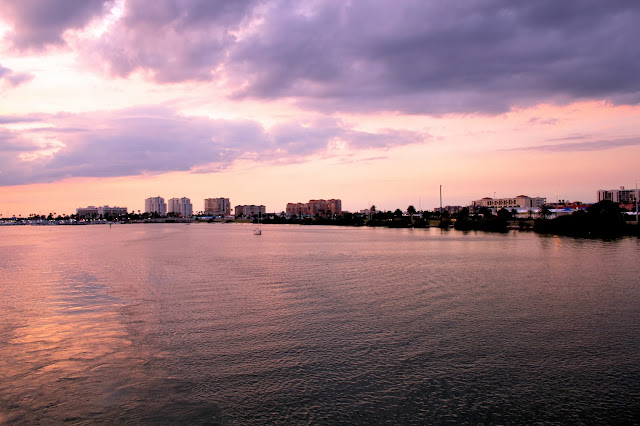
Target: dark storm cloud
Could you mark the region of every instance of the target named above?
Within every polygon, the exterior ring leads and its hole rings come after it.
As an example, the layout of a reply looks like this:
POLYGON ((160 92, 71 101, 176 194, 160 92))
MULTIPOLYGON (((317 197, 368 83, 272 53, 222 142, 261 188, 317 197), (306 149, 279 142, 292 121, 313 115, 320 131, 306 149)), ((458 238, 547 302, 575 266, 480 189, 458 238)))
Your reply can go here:
POLYGON ((640 99, 640 50, 635 40, 640 39, 640 3, 617 1, 547 1, 524 2, 500 1, 441 1, 369 2, 319 2, 304 12, 296 3, 279 3, 267 9, 265 19, 254 35, 241 41, 231 53, 230 68, 245 81, 237 96, 263 98, 296 97, 307 107, 334 110, 372 110, 381 109, 436 113, 459 112, 501 112, 513 105, 528 105, 541 102, 597 98, 623 103, 637 103, 640 99))
POLYGON ((428 136, 411 132, 384 130, 379 134, 352 130, 336 120, 320 120, 309 123, 283 123, 271 129, 266 129, 257 122, 246 120, 212 120, 207 118, 179 116, 167 108, 137 108, 114 112, 41 116, 41 122, 51 122, 54 126, 19 132, 0 130, 0 167, 0 185, 55 181, 67 177, 101 177, 126 176, 177 171, 207 172, 225 169, 238 159, 248 159, 261 162, 298 162, 310 155, 327 151, 333 141, 338 140, 353 148, 379 148, 423 142, 428 136), (29 140, 29 135, 37 136, 38 144, 29 140))
POLYGON ((15 47, 21 50, 28 49, 39 50, 51 45, 59 45, 63 44, 62 34, 68 29, 81 29, 92 19, 103 14, 112 3, 112 0, 16 0, 0 0, 0 8, 3 13, 2 19, 6 19, 12 26, 14 30, 9 34, 9 39, 15 47))
MULTIPOLYGON (((541 103, 565 103, 581 100, 606 100, 615 104, 638 104, 640 100, 640 2, 624 0, 548 0, 526 1, 496 0, 376 0, 328 1, 186 0, 126 0, 122 16, 97 40, 81 46, 92 64, 108 69, 121 78, 140 70, 158 82, 177 82, 191 80, 213 80, 225 82, 235 99, 292 99, 305 108, 324 111, 368 112, 386 110, 435 114, 475 112, 493 114, 541 103)), ((1 0, 9 13, 17 46, 41 46, 58 43, 65 28, 81 28, 110 3, 101 1, 37 1, 17 2, 1 0)))

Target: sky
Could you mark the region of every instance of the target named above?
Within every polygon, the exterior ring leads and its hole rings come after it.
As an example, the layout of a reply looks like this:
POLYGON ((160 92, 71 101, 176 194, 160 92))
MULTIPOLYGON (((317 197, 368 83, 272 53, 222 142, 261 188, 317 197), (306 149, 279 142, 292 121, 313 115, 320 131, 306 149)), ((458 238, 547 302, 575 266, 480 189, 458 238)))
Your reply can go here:
POLYGON ((549 200, 595 202, 597 189, 633 188, 640 176, 640 2, 619 0, 543 0, 519 3, 509 0, 303 0, 279 1, 245 0, 0 0, 0 214, 4 216, 74 212, 77 207, 92 205, 120 206, 143 211, 145 197, 190 197, 195 211, 203 210, 204 198, 229 197, 231 204, 264 204, 269 212, 282 212, 288 202, 341 198, 344 210, 356 211, 375 205, 378 210, 406 209, 408 205, 430 210, 439 205, 440 184, 445 205, 464 205, 483 197, 542 196, 549 200))

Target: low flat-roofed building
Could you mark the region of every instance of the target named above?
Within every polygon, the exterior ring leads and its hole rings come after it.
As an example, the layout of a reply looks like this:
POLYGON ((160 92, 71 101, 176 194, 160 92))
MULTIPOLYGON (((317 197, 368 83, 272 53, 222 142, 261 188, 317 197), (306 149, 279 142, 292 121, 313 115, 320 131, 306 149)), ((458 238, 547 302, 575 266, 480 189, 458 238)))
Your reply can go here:
POLYGON ((106 205, 95 207, 96 206, 80 207, 76 209, 76 215, 80 218, 98 218, 115 217, 127 215, 127 208, 114 206, 112 207, 106 205))
POLYGON ((444 206, 442 209, 439 207, 434 208, 434 212, 438 212, 445 211, 451 214, 456 213, 458 213, 465 207, 461 206, 444 206))
POLYGON ((505 198, 496 198, 486 197, 472 202, 472 208, 476 210, 482 207, 487 207, 495 212, 503 208, 512 209, 524 208, 525 209, 540 209, 546 202, 546 198, 542 197, 531 197, 524 195, 519 195, 515 197, 505 198))
POLYGON ((98 209, 98 207, 93 206, 90 206, 86 207, 80 207, 76 209, 76 215, 80 218, 95 218, 99 216, 98 209))
POLYGON ((121 207, 113 206, 115 207, 105 206, 101 206, 99 207, 98 208, 98 214, 103 216, 104 217, 112 216, 113 217, 122 216, 127 215, 127 208, 125 207, 121 207))

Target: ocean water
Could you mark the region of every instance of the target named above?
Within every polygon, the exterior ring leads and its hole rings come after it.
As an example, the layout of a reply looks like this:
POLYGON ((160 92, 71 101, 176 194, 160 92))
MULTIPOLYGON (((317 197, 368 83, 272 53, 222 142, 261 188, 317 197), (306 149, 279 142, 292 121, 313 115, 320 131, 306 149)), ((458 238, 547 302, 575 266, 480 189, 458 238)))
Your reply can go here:
POLYGON ((640 417, 640 241, 631 238, 614 241, 590 241, 514 232, 504 235, 423 229, 410 230, 266 225, 261 236, 252 235, 253 225, 227 224, 141 224, 105 226, 0 227, 0 424, 339 424, 637 424, 640 417))

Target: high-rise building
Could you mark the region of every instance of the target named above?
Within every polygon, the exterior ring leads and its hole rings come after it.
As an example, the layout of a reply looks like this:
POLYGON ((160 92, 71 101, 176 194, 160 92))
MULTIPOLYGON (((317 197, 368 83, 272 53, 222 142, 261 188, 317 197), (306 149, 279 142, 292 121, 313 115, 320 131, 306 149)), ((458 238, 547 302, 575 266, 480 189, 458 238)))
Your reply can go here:
POLYGON ((266 207, 263 205, 239 205, 234 207, 235 213, 235 218, 242 217, 252 217, 255 215, 260 215, 264 216, 266 213, 266 207))
POLYGON ((621 204, 632 204, 636 202, 636 199, 640 200, 640 189, 637 190, 633 189, 626 189, 623 187, 618 188, 620 189, 614 190, 597 190, 597 198, 598 202, 606 200, 621 204))
POLYGON ((156 213, 161 216, 167 216, 167 205, 164 200, 164 198, 157 196, 159 197, 150 197, 145 200, 145 212, 150 213, 156 213))
POLYGON ((287 203, 286 212, 289 215, 295 215, 300 216, 307 215, 314 216, 318 215, 323 216, 330 216, 342 214, 341 199, 333 199, 327 200, 321 199, 319 200, 311 200, 307 203, 287 203))
POLYGON ((308 215, 308 211, 307 204, 305 203, 287 203, 285 211, 287 215, 292 215, 301 216, 308 215))
POLYGON ((341 200, 339 199, 330 199, 329 201, 328 199, 328 204, 329 212, 330 212, 334 215, 338 215, 342 214, 342 207, 341 200))
POLYGON ((173 198, 168 201, 168 213, 172 213, 179 216, 187 218, 192 216, 193 210, 192 205, 189 198, 185 197, 180 198, 173 198))
POLYGON ((218 216, 226 216, 230 215, 230 202, 228 198, 209 198, 204 200, 204 209, 205 215, 218 216))

